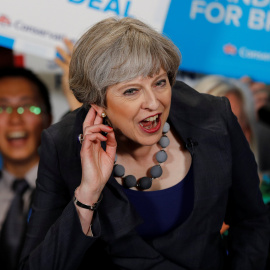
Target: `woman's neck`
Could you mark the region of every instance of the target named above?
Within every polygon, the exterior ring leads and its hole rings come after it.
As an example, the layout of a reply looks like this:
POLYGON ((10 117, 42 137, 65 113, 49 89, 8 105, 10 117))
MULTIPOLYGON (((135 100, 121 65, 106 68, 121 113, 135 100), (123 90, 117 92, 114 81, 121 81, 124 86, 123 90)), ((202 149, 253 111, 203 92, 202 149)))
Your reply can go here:
POLYGON ((152 145, 141 145, 125 138, 126 139, 118 139, 117 142, 117 150, 118 160, 120 156, 121 160, 123 158, 133 159, 135 161, 139 163, 143 163, 148 160, 152 160, 154 155, 159 151, 162 149, 158 142, 152 145))
POLYGON ((147 159, 150 157, 148 156, 153 156, 160 148, 157 143, 156 143, 152 145, 141 145, 136 143, 132 141, 126 141, 118 140, 117 143, 117 153, 118 157, 120 156, 124 158, 129 157, 133 159, 137 162, 142 162, 147 159))

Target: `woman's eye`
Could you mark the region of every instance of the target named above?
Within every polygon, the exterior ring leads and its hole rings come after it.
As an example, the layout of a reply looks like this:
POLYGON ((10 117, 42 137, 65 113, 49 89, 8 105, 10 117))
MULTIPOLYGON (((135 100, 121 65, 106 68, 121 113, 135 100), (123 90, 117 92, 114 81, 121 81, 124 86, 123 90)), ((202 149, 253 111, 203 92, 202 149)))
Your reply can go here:
POLYGON ((131 95, 135 94, 138 90, 134 88, 130 88, 132 89, 127 89, 124 93, 124 95, 131 95))
POLYGON ((166 79, 161 79, 163 80, 159 80, 156 84, 156 86, 165 86, 166 84, 166 79))

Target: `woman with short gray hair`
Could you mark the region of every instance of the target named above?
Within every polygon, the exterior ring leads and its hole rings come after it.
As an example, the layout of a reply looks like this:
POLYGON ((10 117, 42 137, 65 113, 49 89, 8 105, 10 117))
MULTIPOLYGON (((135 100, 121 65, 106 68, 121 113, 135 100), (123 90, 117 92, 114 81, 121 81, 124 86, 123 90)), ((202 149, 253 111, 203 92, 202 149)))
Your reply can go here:
POLYGON ((70 86, 78 100, 84 104, 81 108, 71 113, 60 122, 46 130, 43 134, 36 194, 21 262, 21 269, 157 269, 183 270, 188 269, 264 269, 269 238, 268 219, 260 192, 255 159, 231 110, 227 99, 200 94, 180 81, 175 83, 175 78, 180 62, 180 53, 172 42, 139 20, 128 18, 119 19, 110 18, 97 23, 84 34, 75 46, 70 65, 70 86), (227 251, 223 248, 219 231, 224 220, 230 225, 231 245, 227 251))
POLYGON ((135 19, 127 18, 120 20, 113 18, 109 18, 98 23, 88 30, 80 39, 75 46, 72 59, 70 65, 70 87, 73 91, 76 98, 81 102, 87 106, 93 103, 102 106, 106 105, 105 94, 107 87, 122 82, 128 81, 135 78, 139 75, 144 77, 153 75, 157 73, 162 66, 167 73, 170 84, 174 84, 180 61, 180 53, 177 47, 168 39, 164 37, 140 21, 135 19))

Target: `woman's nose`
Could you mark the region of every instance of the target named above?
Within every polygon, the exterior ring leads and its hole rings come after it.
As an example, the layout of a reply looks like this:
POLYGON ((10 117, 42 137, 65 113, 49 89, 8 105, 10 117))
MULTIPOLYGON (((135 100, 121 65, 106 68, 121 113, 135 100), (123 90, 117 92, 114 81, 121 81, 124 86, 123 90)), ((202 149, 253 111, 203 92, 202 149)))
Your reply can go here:
POLYGON ((143 109, 147 109, 153 111, 158 109, 159 105, 159 101, 156 95, 152 89, 150 90, 146 90, 144 93, 144 100, 142 106, 143 109))

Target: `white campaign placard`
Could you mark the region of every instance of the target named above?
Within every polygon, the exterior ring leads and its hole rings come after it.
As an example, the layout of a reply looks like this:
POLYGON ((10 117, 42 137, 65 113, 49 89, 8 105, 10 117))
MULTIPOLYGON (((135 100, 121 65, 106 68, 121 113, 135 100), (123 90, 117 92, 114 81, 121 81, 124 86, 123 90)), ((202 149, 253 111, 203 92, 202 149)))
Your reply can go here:
POLYGON ((85 31, 95 23, 105 18, 113 16, 122 17, 132 17, 137 18, 152 26, 158 31, 162 32, 167 15, 171 0, 1 0, 0 7, 0 45, 9 48, 13 49, 18 52, 40 56, 47 59, 54 59, 56 54, 55 46, 63 46, 63 36, 76 41, 85 31))

